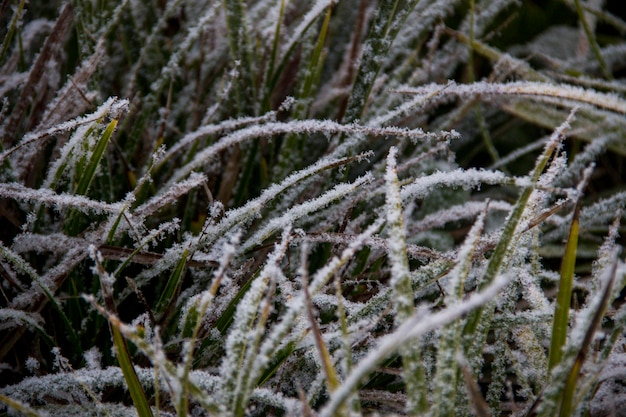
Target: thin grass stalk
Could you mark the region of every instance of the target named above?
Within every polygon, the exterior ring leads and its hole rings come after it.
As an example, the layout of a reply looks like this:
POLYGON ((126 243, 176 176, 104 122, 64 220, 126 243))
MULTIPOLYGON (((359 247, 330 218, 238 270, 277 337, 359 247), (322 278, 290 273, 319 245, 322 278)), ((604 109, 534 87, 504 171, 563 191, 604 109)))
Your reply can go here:
MULTIPOLYGON (((69 336, 71 343, 78 352, 76 356, 82 356, 82 350, 77 333, 69 319, 59 304, 51 289, 48 288, 36 271, 29 263, 16 253, 5 246, 0 241, 0 256, 14 266, 16 270, 24 272, 28 277, 34 281, 39 288, 44 293, 46 301, 50 302, 54 309, 59 315, 69 336)), ((5 339, 2 348, 0 348, 0 360, 3 360, 17 341, 17 338, 12 338, 8 340, 5 339)))
MULTIPOLYGON (((406 234, 403 218, 402 207, 396 162, 397 148, 391 146, 387 159, 387 168, 385 177, 386 187, 386 202, 389 249, 389 257, 391 264, 391 281, 394 306, 397 312, 394 321, 396 326, 400 326, 412 317, 415 311, 407 253, 406 234)), ((419 342, 413 345, 401 347, 400 352, 403 362, 403 375, 406 386, 407 404, 407 412, 412 415, 418 415, 427 411, 428 407, 426 396, 427 391, 422 364, 419 342)))
POLYGON ((280 243, 275 245, 274 251, 259 274, 250 285, 250 289, 246 292, 237 308, 231 329, 226 343, 227 353, 221 369, 224 376, 224 381, 221 388, 227 404, 234 416, 243 417, 253 391, 258 382, 249 374, 258 355, 270 310, 270 299, 274 292, 273 285, 269 288, 274 279, 278 266, 286 252, 290 236, 291 226, 286 226, 280 243), (260 308, 265 295, 266 300, 265 308, 260 308))
MULTIPOLYGON (((313 92, 313 87, 316 83, 322 68, 324 60, 322 56, 323 49, 328 33, 328 29, 333 9, 329 6, 314 48, 309 61, 298 97, 298 101, 293 115, 294 119, 307 119, 313 92)), ((278 168, 277 178, 283 178, 303 161, 304 142, 296 133, 291 133, 284 138, 278 158, 279 163, 278 168)))
POLYGON ((22 415, 29 417, 41 417, 42 415, 35 409, 28 405, 15 400, 0 393, 0 402, 4 403, 10 407, 18 412, 22 415))
MULTIPOLYGON (((526 187, 522 192, 513 210, 508 219, 501 236, 488 263, 487 268, 479 284, 479 288, 483 288, 490 283, 500 272, 513 241, 517 227, 520 222, 534 188, 536 184, 552 156, 557 150, 563 137, 564 132, 570 125, 575 113, 575 108, 570 114, 566 121, 557 128, 552 135, 550 140, 546 145, 543 152, 539 157, 533 170, 530 174, 531 186, 526 187)), ((468 317, 463 334, 472 341, 476 341, 475 332, 480 322, 484 309, 480 306, 468 317)))
MULTIPOLYGON (((120 331, 116 326, 110 325, 116 356, 121 369, 134 405, 139 417, 152 417, 153 415, 148 400, 139 380, 131 359, 126 342, 120 331)), ((101 257, 94 246, 90 247, 91 256, 96 265, 94 269, 99 277, 104 301, 108 308, 115 313, 117 308, 113 299, 112 278, 106 271, 101 263, 101 257)))
MULTIPOLYGON (((65 3, 61 10, 60 14, 36 59, 29 71, 27 81, 22 88, 17 102, 4 126, 2 141, 4 145, 11 145, 14 143, 32 99, 36 97, 37 87, 46 73, 46 68, 54 54, 59 53, 63 46, 62 41, 70 31, 73 16, 73 9, 70 3, 65 3)), ((16 14, 15 17, 21 17, 16 14)))
POLYGON ((552 333, 549 354, 548 370, 551 371, 562 361, 568 331, 569 319, 569 315, 574 278, 574 272, 576 260, 576 253, 578 245, 580 204, 577 204, 575 208, 563 258, 561 268, 559 284, 552 329, 552 333))
POLYGON ((492 283, 482 290, 472 295, 453 308, 447 308, 437 312, 429 313, 419 311, 412 317, 393 332, 381 338, 376 348, 368 353, 359 363, 342 384, 341 388, 331 397, 329 402, 322 410, 319 417, 331 417, 365 378, 378 367, 386 359, 396 352, 404 344, 411 342, 428 332, 457 320, 468 313, 489 303, 509 281, 509 277, 499 275, 492 283))
MULTIPOLYGON (((322 367, 327 390, 331 395, 340 387, 340 381, 337 372, 333 363, 333 359, 325 342, 317 322, 313 308, 310 293, 308 289, 308 274, 304 272, 308 264, 303 258, 301 281, 302 279, 303 292, 306 305, 305 309, 311 328, 315 344, 322 367)), ((337 416, 344 417, 348 417, 348 410, 345 405, 337 411, 337 416)), ((305 259, 308 251, 305 246, 302 251, 305 259)))
POLYGON ((266 79, 265 82, 265 96, 263 100, 263 108, 261 113, 269 111, 271 106, 271 98, 274 86, 271 84, 272 78, 275 72, 276 59, 279 51, 279 45, 281 32, 281 28, 283 24, 284 13, 285 9, 285 0, 280 0, 278 18, 276 23, 268 67, 268 68, 265 74, 266 79))
POLYGON ((601 69, 603 76, 608 80, 612 80, 613 77, 602 55, 596 38, 594 33, 591 29, 587 20, 580 0, 574 0, 575 8, 578 15, 579 21, 584 31, 590 46, 597 61, 601 69))
POLYGON ((464 98, 498 96, 522 97, 529 100, 563 105, 569 107, 576 105, 586 105, 585 110, 592 110, 600 109, 621 115, 626 114, 626 100, 615 94, 598 92, 594 90, 565 84, 558 84, 547 82, 531 82, 527 81, 519 82, 497 83, 479 81, 472 84, 463 84, 449 83, 444 86, 440 84, 432 84, 420 87, 398 89, 397 92, 405 94, 420 94, 427 95, 439 91, 444 95, 450 95, 464 98))
MULTIPOLYGON (((456 412, 456 401, 459 382, 459 367, 458 358, 461 352, 463 326, 462 322, 458 321, 445 326, 440 332, 437 354, 436 372, 434 384, 434 415, 440 417, 453 417, 456 412)), ((459 252, 457 263, 450 273, 450 281, 446 293, 446 306, 452 307, 461 301, 465 293, 465 282, 471 270, 474 254, 482 232, 488 207, 486 207, 475 222, 459 252)))
POLYGON ((282 74, 283 74, 296 47, 305 38, 305 34, 313 25, 319 16, 336 1, 334 0, 317 0, 305 15, 302 21, 294 30, 290 39, 287 44, 287 46, 283 48, 284 51, 278 67, 273 74, 268 74, 270 78, 270 90, 274 90, 282 74))
POLYGON ((4 60, 5 56, 18 29, 18 25, 21 20, 24 8, 26 4, 26 0, 21 0, 15 10, 7 31, 2 42, 0 49, 0 64, 4 64, 4 60))
MULTIPOLYGON (((270 365, 269 357, 276 355, 276 351, 280 349, 288 352, 295 348, 294 342, 301 340, 302 336, 298 333, 295 337, 289 334, 304 306, 302 294, 288 302, 287 310, 283 315, 281 322, 276 325, 271 331, 260 347, 258 355, 251 369, 249 379, 252 381, 258 381, 264 374, 270 365)), ((348 247, 338 256, 333 258, 323 267, 314 274, 309 285, 311 295, 315 295, 335 274, 340 268, 344 266, 365 243, 366 239, 380 229, 383 220, 379 219, 371 225, 360 235, 352 241, 348 247)))
POLYGON ((228 33, 229 44, 232 60, 239 62, 236 70, 240 73, 236 90, 236 100, 238 104, 238 111, 240 115, 253 114, 254 92, 252 74, 252 59, 247 25, 243 0, 225 0, 224 3, 228 33))
MULTIPOLYGON (((476 11, 475 4, 475 0, 470 0, 469 25, 469 32, 468 65, 467 65, 470 83, 472 83, 476 80, 474 68, 474 48, 473 48, 475 36, 475 17, 476 11)), ((481 106, 480 104, 475 107, 475 113, 478 124, 485 148, 491 157, 494 163, 497 163, 499 159, 499 155, 497 150, 494 145, 490 135, 482 112, 481 106)))
MULTIPOLYGON (((344 364, 343 371, 344 375, 348 375, 351 371, 353 367, 352 357, 353 353, 351 347, 350 336, 344 303, 344 298, 342 293, 340 277, 337 273, 335 276, 335 289, 338 302, 337 314, 339 318, 341 329, 344 353, 343 352, 344 357, 343 364, 344 364)), ((350 401, 349 410, 352 414, 361 415, 361 409, 359 399, 357 395, 354 395, 350 401)))
MULTIPOLYGON (((94 297, 90 295, 83 295, 83 298, 89 303, 102 315, 107 319, 111 326, 117 328, 123 337, 130 341, 143 353, 148 357, 154 366, 162 370, 164 376, 168 379, 173 379, 178 381, 178 370, 177 366, 167 359, 164 351, 160 349, 160 344, 156 343, 150 343, 146 340, 144 332, 140 329, 123 323, 117 316, 98 304, 96 302, 94 297)), ((189 392, 208 413, 217 414, 223 411, 220 407, 207 393, 191 379, 187 379, 189 392)))
POLYGON ((173 271, 168 279, 164 289, 162 290, 155 308, 155 315, 160 322, 168 319, 168 314, 173 302, 177 296, 185 273, 187 269, 187 263, 190 256, 190 248, 185 248, 179 258, 173 271))

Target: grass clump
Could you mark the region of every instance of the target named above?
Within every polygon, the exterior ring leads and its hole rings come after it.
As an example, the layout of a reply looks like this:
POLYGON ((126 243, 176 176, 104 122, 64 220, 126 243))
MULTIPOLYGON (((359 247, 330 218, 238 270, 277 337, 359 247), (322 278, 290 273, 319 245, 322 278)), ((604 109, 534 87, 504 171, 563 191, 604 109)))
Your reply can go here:
POLYGON ((620 233, 625 199, 623 171, 626 102, 623 82, 626 22, 611 7, 584 0, 544 2, 424 0, 366 2, 209 0, 58 2, 2 2, 0 62, 0 214, 0 290, 0 412, 4 415, 173 415, 260 416, 264 415, 585 416, 618 415, 626 404, 621 372, 626 316, 622 293, 626 285, 620 233))

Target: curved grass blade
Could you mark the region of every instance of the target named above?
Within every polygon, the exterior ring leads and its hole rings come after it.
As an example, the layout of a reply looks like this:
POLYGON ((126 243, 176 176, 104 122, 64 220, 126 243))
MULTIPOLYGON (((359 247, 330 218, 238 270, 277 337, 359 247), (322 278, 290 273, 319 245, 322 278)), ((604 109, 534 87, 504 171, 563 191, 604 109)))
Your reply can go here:
MULTIPOLYGON (((33 268, 22 258, 8 248, 0 241, 0 256, 15 266, 16 269, 24 272, 34 281, 44 294, 46 298, 57 312, 63 321, 73 347, 77 350, 76 357, 82 356, 82 348, 75 330, 69 319, 48 287, 42 282, 41 278, 33 268)), ((5 342, 0 350, 0 360, 2 360, 10 351, 19 338, 12 338, 9 342, 5 342)))
MULTIPOLYGON (((503 230, 502 235, 497 244, 487 266, 485 273, 479 285, 480 290, 490 284, 500 272, 513 241, 517 227, 520 222, 528 202, 536 184, 552 156, 556 151, 563 137, 565 130, 569 128, 570 124, 573 119, 576 109, 574 108, 565 122, 560 125, 554 132, 545 147, 543 152, 538 159, 534 168, 530 175, 531 185, 525 188, 522 192, 503 230)), ((484 307, 481 306, 471 313, 468 318, 463 331, 464 335, 468 337, 468 341, 473 344, 479 341, 475 334, 484 313, 484 307)), ((482 350, 482 341, 479 348, 482 350)))
POLYGON ((404 323, 392 333, 382 337, 376 347, 364 356, 359 363, 343 382, 341 388, 337 390, 320 413, 320 417, 332 417, 336 411, 349 397, 362 381, 382 363, 403 345, 412 341, 428 332, 457 320, 469 312, 490 302, 509 282, 509 277, 500 275, 487 287, 464 300, 453 308, 448 308, 432 313, 416 314, 404 323))
MULTIPOLYGON (((385 177, 386 187, 386 203, 389 246, 388 256, 391 263, 391 283, 394 295, 393 300, 397 313, 394 321, 396 326, 400 326, 414 315, 415 308, 407 253, 406 232, 404 225, 399 180, 398 182, 396 160, 397 148, 391 147, 387 159, 387 168, 385 177)), ((403 346, 400 350, 403 363, 403 377, 406 385, 407 405, 407 412, 412 415, 419 415, 429 410, 426 396, 427 390, 422 363, 419 343, 403 346)))
MULTIPOLYGON (((111 331, 117 359, 128 387, 129 392, 136 409, 139 417, 152 417, 153 415, 148 400, 139 380, 131 359, 126 342, 120 331, 119 327, 113 322, 109 321, 111 331)), ((108 309, 114 313, 116 312, 116 306, 113 298, 112 283, 113 279, 104 268, 101 262, 101 257, 94 246, 90 246, 90 254, 96 265, 95 271, 99 277, 103 298, 108 309)))
POLYGON ((10 398, 0 393, 0 402, 4 403, 8 406, 20 413, 22 415, 29 417, 39 417, 43 416, 30 406, 10 398))

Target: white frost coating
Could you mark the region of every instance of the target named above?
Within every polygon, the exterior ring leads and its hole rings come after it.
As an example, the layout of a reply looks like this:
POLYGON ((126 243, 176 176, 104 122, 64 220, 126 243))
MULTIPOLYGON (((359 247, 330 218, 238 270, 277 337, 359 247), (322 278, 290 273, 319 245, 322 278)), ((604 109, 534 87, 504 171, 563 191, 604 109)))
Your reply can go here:
POLYGON ((134 214, 142 217, 151 215, 162 207, 175 202, 183 195, 188 193, 192 189, 206 183, 207 179, 205 175, 197 173, 192 173, 188 178, 176 183, 170 185, 165 192, 155 196, 145 203, 140 206, 135 210, 134 214))
POLYGON ((397 148, 393 145, 388 152, 386 173, 385 174, 385 180, 387 187, 386 192, 387 214, 387 222, 390 224, 397 224, 403 221, 400 209, 402 205, 398 188, 397 167, 396 160, 397 148))
POLYGON ((32 329, 35 329, 44 332, 41 326, 44 322, 43 318, 36 312, 29 313, 19 310, 8 308, 0 308, 0 330, 19 327, 26 325, 32 329))
MULTIPOLYGON (((598 283, 598 289, 594 292, 593 297, 584 308, 579 311, 576 315, 575 324, 572 328, 568 345, 577 348, 581 347, 587 333, 592 326, 593 320, 596 313, 604 301, 604 294, 606 290, 612 292, 615 279, 620 265, 623 269, 623 263, 619 261, 618 256, 620 249, 615 247, 610 255, 610 263, 607 263, 602 270, 596 271, 598 283)), ((608 307, 613 300, 611 294, 610 292, 606 301, 608 307)), ((596 329, 597 331, 602 329, 596 329)))
POLYGON ((84 357, 87 369, 94 370, 101 369, 102 354, 96 346, 94 346, 88 350, 84 352, 83 357, 84 357))
POLYGON ((356 124, 343 124, 329 120, 296 120, 287 122, 271 122, 260 125, 253 125, 234 132, 224 137, 216 143, 197 153, 192 161, 182 167, 173 174, 166 187, 182 179, 192 171, 205 165, 207 160, 214 157, 220 152, 234 145, 248 140, 284 134, 311 134, 322 133, 327 135, 340 133, 345 134, 366 134, 378 136, 393 136, 420 139, 430 138, 433 134, 428 134, 420 129, 411 129, 396 127, 368 127, 356 124))
MULTIPOLYGON (((119 99, 116 97, 109 97, 94 113, 65 122, 44 130, 25 134, 20 142, 16 145, 8 149, 0 154, 0 162, 4 161, 5 158, 27 144, 34 142, 42 138, 53 135, 63 133, 84 125, 96 123, 109 114, 112 118, 117 118, 129 111, 129 101, 125 99, 119 99)), ((56 172, 54 163, 49 172, 56 172)), ((59 162, 65 158, 60 157, 55 161, 59 162)))
POLYGON ((367 354, 356 366, 343 382, 337 391, 333 393, 329 402, 320 413, 320 417, 332 417, 341 406, 357 388, 362 380, 379 366, 381 362, 398 350, 400 346, 428 332, 452 322, 460 318, 469 312, 493 300, 501 289, 511 280, 509 276, 498 276, 487 288, 480 292, 472 294, 468 299, 456 305, 434 313, 427 313, 420 309, 394 332, 379 339, 378 346, 367 354))
POLYGON ((485 210, 487 204, 490 211, 509 211, 513 208, 511 204, 503 201, 489 201, 489 203, 481 201, 469 201, 464 204, 454 206, 425 216, 422 220, 412 223, 409 229, 411 234, 430 230, 442 226, 449 222, 453 222, 472 217, 485 210))
POLYGON ((46 252, 51 252, 58 255, 65 254, 68 250, 68 248, 83 247, 88 246, 88 241, 84 239, 74 237, 70 237, 61 233, 52 233, 45 235, 26 232, 21 234, 16 237, 11 248, 17 253, 22 253, 32 251, 39 253, 46 252))
MULTIPOLYGON (((306 304, 304 294, 301 292, 298 296, 290 299, 287 304, 287 309, 283 315, 282 321, 274 327, 264 341, 254 362, 250 370, 250 381, 256 380, 264 371, 271 358, 279 346, 291 340, 290 338, 286 337, 301 316, 306 304)), ((329 261, 326 265, 317 271, 312 278, 309 288, 311 296, 315 296, 341 266, 345 264, 365 243, 373 234, 377 232, 383 222, 383 218, 379 218, 361 234, 355 238, 347 248, 343 250, 340 257, 335 257, 329 261)))
POLYGON ((269 121, 275 121, 276 117, 276 111, 271 111, 260 117, 245 117, 223 121, 217 124, 206 125, 199 128, 193 132, 188 133, 176 142, 157 163, 160 163, 170 158, 174 155, 200 138, 233 130, 253 124, 262 124, 269 121))
MULTIPOLYGON (((255 199, 248 202, 243 206, 228 211, 217 225, 210 225, 206 226, 206 233, 207 239, 202 241, 215 239, 225 234, 235 225, 247 222, 259 214, 264 206, 286 189, 294 185, 304 179, 333 166, 339 166, 349 161, 348 158, 333 159, 331 158, 322 158, 312 165, 302 170, 296 172, 290 175, 278 184, 275 183, 265 189, 261 195, 255 199)), ((363 157, 370 154, 362 154, 363 157)), ((212 218, 206 221, 212 221, 212 218)))
POLYGON ((615 94, 609 93, 600 93, 592 89, 586 89, 565 84, 557 84, 524 81, 524 82, 499 83, 477 82, 470 84, 457 84, 453 82, 446 85, 444 90, 442 84, 433 84, 412 88, 401 88, 397 92, 408 94, 430 95, 437 94, 450 95, 465 98, 487 95, 504 96, 523 96, 535 100, 555 99, 570 102, 585 103, 603 109, 623 114, 626 114, 626 101, 615 94))
MULTIPOLYGON (((191 46, 200 37, 207 24, 216 17, 218 11, 221 7, 221 2, 217 1, 207 8, 205 14, 201 16, 195 26, 188 30, 186 37, 179 45, 177 49, 171 55, 167 63, 162 69, 159 78, 150 85, 153 92, 160 92, 165 84, 178 74, 179 67, 179 63, 191 46)), ((133 68, 135 74, 139 68, 133 68)), ((143 48, 142 51, 148 50, 148 48, 143 48)))
POLYGON ((453 306, 460 302, 464 293, 465 280, 470 269, 474 251, 480 240, 485 223, 486 212, 482 211, 479 215, 461 247, 459 248, 457 257, 458 261, 450 273, 450 280, 448 281, 446 294, 450 299, 448 305, 453 306))
POLYGON ((412 183, 404 186, 401 191, 402 200, 424 198, 429 194, 432 188, 437 186, 460 187, 466 189, 478 187, 482 184, 508 184, 526 187, 531 185, 530 181, 526 178, 510 177, 499 171, 490 171, 472 168, 467 170, 459 169, 448 172, 436 172, 432 174, 418 178, 412 183))
POLYGON ((119 203, 109 203, 97 201, 81 196, 62 193, 58 194, 47 188, 37 189, 28 188, 18 183, 2 183, 0 186, 0 197, 37 203, 54 206, 58 209, 67 208, 73 208, 86 213, 93 212, 97 214, 110 213, 118 213, 123 209, 123 204, 119 203))
POLYGON ((275 278, 280 269, 279 265, 287 249, 291 228, 288 224, 283 232, 280 244, 276 244, 263 269, 253 281, 239 304, 234 316, 232 325, 226 343, 226 355, 219 371, 224 376, 220 388, 225 406, 229 406, 231 398, 239 396, 245 398, 249 397, 254 380, 247 371, 255 359, 261 334, 266 329, 258 327, 255 321, 260 321, 258 317, 262 308, 262 301, 270 281, 275 278))
POLYGON ((303 33, 313 24, 314 20, 330 6, 336 3, 339 0, 317 0, 314 5, 312 5, 298 26, 294 30, 289 40, 283 49, 284 53, 288 53, 298 43, 303 39, 303 33))
POLYGON ((402 213, 402 201, 400 195, 399 181, 397 175, 397 166, 396 162, 397 148, 392 146, 389 151, 387 159, 387 166, 385 175, 386 191, 386 208, 387 224, 389 229, 388 234, 388 255, 391 262, 391 282, 394 292, 394 303, 398 311, 395 321, 397 325, 404 322, 413 311, 413 299, 412 294, 407 294, 405 288, 408 285, 410 289, 410 273, 408 263, 406 237, 402 213))
POLYGON ((281 230, 294 223, 299 219, 311 213, 319 210, 327 206, 332 202, 345 196, 353 192, 359 187, 364 184, 373 181, 373 175, 367 174, 362 177, 357 178, 353 183, 345 183, 336 185, 333 189, 316 198, 293 207, 286 211, 282 216, 273 218, 262 228, 253 235, 241 248, 244 253, 248 250, 263 242, 268 237, 276 231, 281 230))

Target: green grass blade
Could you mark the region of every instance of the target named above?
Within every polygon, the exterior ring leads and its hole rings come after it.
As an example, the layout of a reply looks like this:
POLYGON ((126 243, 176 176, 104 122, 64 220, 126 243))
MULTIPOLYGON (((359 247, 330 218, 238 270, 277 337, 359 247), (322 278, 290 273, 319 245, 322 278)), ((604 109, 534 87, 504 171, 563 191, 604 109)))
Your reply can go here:
POLYGON ((107 126, 93 151, 88 164, 85 168, 74 191, 75 194, 82 195, 86 194, 95 176, 96 170, 100 163, 104 153, 113 134, 118 123, 118 119, 113 119, 107 126))
POLYGON ((274 85, 271 83, 273 74, 275 73, 276 58, 279 50, 279 43, 285 8, 285 0, 280 0, 279 12, 276 20, 276 24, 270 57, 268 67, 266 74, 266 79, 264 103, 262 113, 269 111, 271 107, 271 103, 270 103, 274 85))
POLYGON ((602 55, 596 38, 594 33, 591 29, 587 20, 580 0, 574 0, 575 7, 581 24, 588 40, 589 44, 600 67, 602 71, 604 77, 609 80, 613 80, 613 77, 602 55))
POLYGON ((190 252, 189 249, 184 249, 178 261, 167 282, 165 287, 162 291, 155 309, 155 315, 159 321, 166 319, 167 312, 175 298, 180 287, 185 273, 190 252))
POLYGON ((238 104, 240 114, 252 114, 252 105, 255 101, 252 74, 252 59, 245 12, 245 2, 242 0, 226 0, 224 4, 228 29, 228 33, 229 45, 233 61, 239 61, 240 67, 236 68, 240 73, 236 89, 236 100, 238 104))
MULTIPOLYGON (((442 330, 439 338, 436 367, 434 400, 435 416, 445 416, 454 417, 457 409, 456 405, 457 391, 459 384, 459 358, 462 336, 462 322, 457 321, 445 326, 442 330)), ((470 273, 474 254, 485 224, 486 210, 479 215, 459 252, 457 264, 450 273, 450 280, 445 292, 447 306, 453 306, 461 301, 465 294, 465 281, 470 273)), ((465 365, 461 369, 465 375, 465 365)))
MULTIPOLYGON (((534 168, 530 175, 531 185, 525 188, 522 192, 505 226, 501 237, 498 242, 490 259, 486 270, 479 287, 484 288, 492 282, 500 271, 508 254, 514 238, 515 232, 525 210, 531 195, 534 190, 534 186, 543 172, 552 156, 556 151, 562 139, 563 132, 569 127, 574 115, 573 111, 566 121, 556 129, 548 143, 547 143, 534 168)), ((479 307, 469 316, 464 329, 464 334, 468 336, 473 335, 477 328, 485 308, 479 307)))
MULTIPOLYGON (((33 269, 25 260, 5 246, 0 241, 0 257, 13 264, 17 271, 22 271, 32 279, 44 294, 48 302, 50 302, 54 309, 59 315, 65 326, 65 329, 68 333, 71 343, 72 341, 73 348, 77 350, 75 354, 76 358, 82 356, 82 348, 77 334, 71 322, 50 290, 42 281, 36 270, 33 269)), ((1 361, 11 348, 7 343, 0 351, 0 359, 1 361)), ((17 342, 17 339, 12 339, 13 343, 17 342)))
MULTIPOLYGON (((329 393, 336 391, 340 384, 337 372, 327 345, 324 341, 317 321, 308 287, 307 278, 304 274, 302 278, 303 291, 305 298, 305 309, 312 331, 314 340, 322 365, 325 376, 325 380, 329 393)), ((339 415, 346 415, 346 410, 344 409, 339 412, 339 415)))
POLYGON ((601 279, 603 286, 596 309, 586 330, 585 335, 577 354, 572 367, 567 377, 561 399, 561 405, 559 417, 568 417, 574 415, 575 407, 575 399, 576 387, 583 364, 592 345, 594 336, 596 332, 600 327, 605 313, 611 301, 611 296, 617 273, 618 257, 618 251, 614 251, 611 268, 607 268, 608 279, 601 279))
MULTIPOLYGON (((306 72, 307 75, 304 81, 300 96, 302 100, 306 102, 311 96, 313 94, 314 88, 320 75, 324 60, 323 54, 323 50, 328 33, 328 29, 332 13, 332 8, 329 6, 324 20, 314 49, 309 64, 308 69, 306 72)), ((308 117, 308 111, 304 111, 301 116, 308 117)))
POLYGON ((22 13, 26 3, 26 0, 21 0, 17 7, 15 11, 7 32, 5 35, 0 48, 0 64, 3 64, 6 53, 8 50, 18 28, 18 23, 22 17, 22 13))
POLYGON ((113 342, 116 349, 116 355, 121 369, 125 379, 132 399, 138 414, 141 417, 152 417, 152 412, 147 398, 138 378, 132 363, 125 340, 117 327, 113 324, 111 324, 111 329, 113 337, 113 342))
POLYGON ((382 57, 386 55, 398 32, 403 25, 404 20, 419 0, 381 0, 375 14, 375 18, 370 27, 364 47, 365 52, 361 59, 344 118, 344 122, 353 122, 360 119, 375 81, 384 61, 382 57))
MULTIPOLYGON (((299 119, 307 119, 315 86, 320 76, 324 60, 322 52, 328 32, 332 11, 331 7, 329 7, 324 20, 315 46, 310 58, 303 82, 298 95, 298 101, 294 113, 294 118, 299 119)), ((303 141, 297 134, 289 134, 285 138, 280 150, 278 170, 276 177, 281 179, 285 177, 296 168, 300 168, 297 163, 305 159, 303 141), (295 161, 296 166, 293 166, 295 161)))
POLYGON ((8 406, 20 413, 22 415, 29 417, 39 417, 43 414, 38 413, 36 410, 29 406, 18 401, 12 399, 0 393, 0 402, 4 403, 8 406))
MULTIPOLYGON (((152 412, 148 400, 140 383, 132 362, 126 341, 121 333, 119 320, 109 320, 109 325, 111 332, 116 356, 129 390, 132 399, 139 416, 142 417, 152 417, 152 412)), ((112 313, 116 313, 117 306, 113 296, 113 292, 112 283, 113 279, 101 263, 100 255, 92 244, 90 247, 90 254, 96 265, 94 269, 100 280, 100 285, 103 298, 107 307, 112 313)))
POLYGON ((575 209, 561 266, 560 278, 553 322, 552 335, 550 346, 548 368, 550 371, 561 362, 564 352, 563 352, 566 342, 569 320, 569 315, 573 285, 576 256, 578 242, 580 206, 578 204, 575 209))

